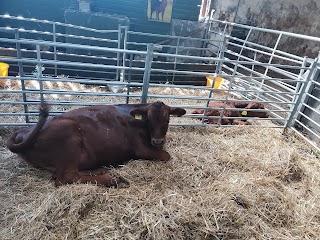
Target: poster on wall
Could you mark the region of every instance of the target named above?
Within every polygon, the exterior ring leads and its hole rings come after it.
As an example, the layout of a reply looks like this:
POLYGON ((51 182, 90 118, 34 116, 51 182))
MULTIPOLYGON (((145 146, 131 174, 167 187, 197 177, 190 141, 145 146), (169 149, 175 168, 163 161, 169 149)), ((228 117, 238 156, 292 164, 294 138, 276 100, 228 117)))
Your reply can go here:
POLYGON ((173 0, 148 0, 148 8, 147 12, 148 20, 164 22, 170 23, 171 21, 172 10, 173 0))

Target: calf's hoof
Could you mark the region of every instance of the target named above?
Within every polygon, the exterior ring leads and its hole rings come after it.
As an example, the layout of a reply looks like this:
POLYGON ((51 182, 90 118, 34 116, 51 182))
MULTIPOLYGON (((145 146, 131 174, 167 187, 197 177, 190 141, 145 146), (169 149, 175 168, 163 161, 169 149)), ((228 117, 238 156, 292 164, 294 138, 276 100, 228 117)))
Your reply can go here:
POLYGON ((162 155, 160 160, 163 161, 169 161, 171 158, 170 154, 168 152, 164 152, 162 155))
POLYGON ((120 176, 116 178, 115 177, 116 181, 115 186, 118 188, 126 188, 130 186, 130 182, 124 178, 120 176))

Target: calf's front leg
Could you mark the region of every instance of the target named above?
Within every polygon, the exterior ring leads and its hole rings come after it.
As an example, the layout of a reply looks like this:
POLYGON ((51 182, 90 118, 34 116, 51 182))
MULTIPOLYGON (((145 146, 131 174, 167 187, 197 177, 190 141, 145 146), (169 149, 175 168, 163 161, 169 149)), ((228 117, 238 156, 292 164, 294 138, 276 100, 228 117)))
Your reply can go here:
POLYGON ((119 177, 114 177, 107 173, 103 173, 99 175, 88 175, 88 172, 84 171, 71 170, 67 171, 66 171, 62 174, 57 174, 60 175, 55 178, 55 186, 61 186, 66 184, 79 183, 89 183, 106 186, 109 187, 113 186, 120 187, 124 187, 129 185, 129 182, 124 179, 125 178, 119 177))
POLYGON ((155 148, 149 148, 145 147, 141 149, 139 149, 136 153, 136 155, 138 158, 150 160, 155 160, 166 161, 170 160, 171 157, 170 154, 162 149, 155 148))

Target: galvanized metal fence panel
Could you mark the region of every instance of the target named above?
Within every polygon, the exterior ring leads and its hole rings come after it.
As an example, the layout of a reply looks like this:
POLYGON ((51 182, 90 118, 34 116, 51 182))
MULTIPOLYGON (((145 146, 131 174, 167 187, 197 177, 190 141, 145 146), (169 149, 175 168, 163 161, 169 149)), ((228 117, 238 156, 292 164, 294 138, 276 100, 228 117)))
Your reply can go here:
MULTIPOLYGON (((222 125, 222 119, 250 120, 251 124, 246 127, 292 128, 300 134, 293 123, 301 125, 318 140, 320 134, 314 129, 319 127, 319 122, 310 118, 302 108, 307 108, 315 114, 319 114, 319 109, 309 105, 307 97, 319 102, 319 96, 312 95, 312 87, 320 85, 315 76, 319 66, 318 61, 292 54, 280 48, 285 37, 295 37, 316 41, 320 39, 306 36, 218 21, 214 21, 208 25, 208 39, 152 34, 131 31, 125 26, 119 26, 117 30, 106 31, 50 21, 0 15, 0 18, 9 18, 14 22, 12 26, 0 26, 0 61, 10 64, 10 74, 0 78, 4 83, 1 89, 0 126, 33 125, 37 120, 38 104, 45 101, 52 105, 50 115, 56 115, 76 107, 87 105, 148 102, 160 100, 170 105, 187 108, 187 114, 182 118, 172 118, 171 126, 207 126, 207 119, 218 119, 212 126, 230 127, 234 125, 222 125), (210 108, 210 103, 216 101, 249 102, 259 102, 265 105, 265 111, 270 114, 270 118, 227 117, 222 114, 224 110, 246 111, 246 108, 228 108, 226 104, 219 108, 210 108), (189 55, 187 51, 179 51, 187 47, 180 45, 183 40, 201 42, 202 48, 195 47, 197 54, 189 55), (151 36, 159 40, 154 43, 147 43, 130 41, 134 35, 151 36), (273 47, 258 40, 261 33, 266 35, 271 34, 275 40, 273 47), (245 29, 246 35, 244 39, 235 38, 231 31, 235 27, 245 29), (65 28, 81 29, 89 34, 73 35, 65 34, 65 28), (46 25, 46 29, 52 29, 52 32, 29 28, 33 23, 46 25), (220 116, 206 116, 207 110, 222 110, 220 116), (311 120, 314 125, 312 130, 300 117, 311 120), (213 87, 218 78, 224 81, 219 88, 213 87), (191 114, 194 109, 204 109, 204 114, 191 114), (207 76, 212 76, 211 86, 205 86, 207 76), (15 27, 15 20, 20 24, 27 23, 25 28, 15 27), (83 41, 80 45, 67 40, 71 38, 83 41)), ((315 148, 319 149, 317 142, 311 141, 315 148)), ((262 111, 254 109, 250 111, 262 111)))

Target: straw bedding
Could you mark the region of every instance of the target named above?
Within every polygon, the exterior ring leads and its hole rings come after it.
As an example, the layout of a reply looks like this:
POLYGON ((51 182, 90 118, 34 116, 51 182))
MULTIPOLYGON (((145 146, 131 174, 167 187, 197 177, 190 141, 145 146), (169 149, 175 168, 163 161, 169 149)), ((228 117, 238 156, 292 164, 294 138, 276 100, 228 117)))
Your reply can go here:
POLYGON ((172 159, 168 162, 161 162, 141 160, 130 162, 121 167, 109 170, 114 174, 120 175, 130 181, 130 187, 118 189, 101 187, 90 184, 76 184, 55 188, 48 172, 38 170, 28 166, 4 147, 5 140, 14 129, 4 127, 0 128, 0 239, 316 239, 320 234, 320 209, 318 205, 320 198, 320 170, 319 154, 293 134, 283 135, 280 129, 262 128, 247 128, 240 126, 232 128, 220 128, 182 127, 170 128, 167 137, 166 150, 170 152, 172 159))

